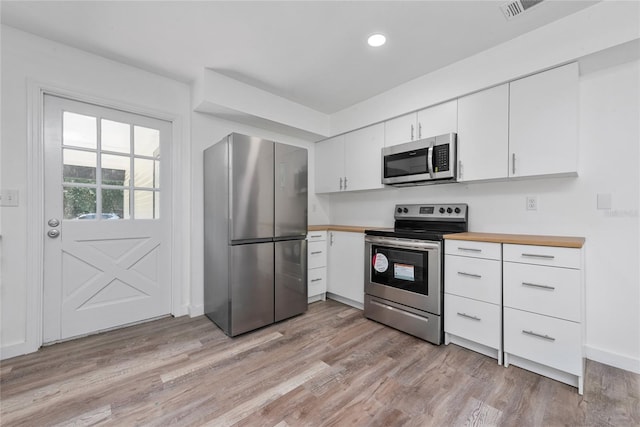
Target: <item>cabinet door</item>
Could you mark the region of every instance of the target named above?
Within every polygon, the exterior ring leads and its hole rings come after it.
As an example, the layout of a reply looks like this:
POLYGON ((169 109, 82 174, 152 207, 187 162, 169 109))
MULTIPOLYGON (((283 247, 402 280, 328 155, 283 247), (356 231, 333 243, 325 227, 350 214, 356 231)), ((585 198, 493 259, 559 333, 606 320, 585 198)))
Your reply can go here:
POLYGON ((458 133, 457 137, 458 149, 458 180, 463 181, 468 181, 504 178, 508 177, 509 127, 509 84, 499 86, 458 99, 458 133))
POLYGON ((319 142, 315 144, 315 185, 316 193, 322 193, 337 192, 342 190, 341 185, 344 179, 344 134, 336 137, 319 142))
POLYGON ((360 233, 329 231, 329 253, 327 291, 361 304, 364 304, 364 234, 360 233))
POLYGON ((458 128, 457 107, 457 100, 453 100, 417 112, 418 130, 418 139, 431 137, 449 133, 456 133, 458 128))
POLYGON ((509 134, 510 160, 509 177, 517 177, 556 174, 577 174, 578 124, 578 63, 573 63, 509 83, 510 85, 510 125, 509 134))
POLYGON ((385 137, 384 146, 390 146, 410 142, 417 139, 417 117, 416 113, 411 113, 406 115, 389 120, 384 123, 385 133, 385 137))
POLYGON ((345 188, 348 191, 375 189, 383 187, 381 180, 381 151, 384 144, 384 124, 380 123, 375 125, 352 132, 345 135, 345 177, 346 181, 345 188))

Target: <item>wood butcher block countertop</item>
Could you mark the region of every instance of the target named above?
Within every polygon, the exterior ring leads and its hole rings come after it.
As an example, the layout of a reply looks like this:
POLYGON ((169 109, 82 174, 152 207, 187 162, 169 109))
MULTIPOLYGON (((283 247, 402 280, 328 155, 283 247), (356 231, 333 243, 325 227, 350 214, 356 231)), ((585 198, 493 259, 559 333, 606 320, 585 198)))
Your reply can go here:
POLYGON ((381 227, 362 226, 342 225, 308 225, 308 231, 340 231, 349 232, 364 233, 365 230, 376 229, 381 227))
POLYGON ((585 238, 581 237, 563 236, 526 235, 520 234, 479 233, 476 232, 459 233, 444 235, 444 239, 453 240, 478 241, 485 242, 515 244, 575 248, 582 248, 585 242, 585 238))

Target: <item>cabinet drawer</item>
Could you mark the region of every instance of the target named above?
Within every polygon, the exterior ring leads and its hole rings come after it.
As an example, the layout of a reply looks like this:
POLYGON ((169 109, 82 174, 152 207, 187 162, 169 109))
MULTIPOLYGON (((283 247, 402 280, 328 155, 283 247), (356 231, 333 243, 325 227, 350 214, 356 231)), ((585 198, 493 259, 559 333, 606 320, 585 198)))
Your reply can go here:
POLYGON ((581 267, 581 249, 554 247, 506 244, 503 247, 503 257, 504 261, 518 262, 521 263, 562 267, 578 269, 581 267))
POLYGON ((445 255, 445 292, 496 304, 501 304, 501 261, 485 259, 465 257, 453 255, 445 255))
POLYGON ((326 266, 327 258, 327 251, 326 242, 322 241, 316 242, 309 242, 308 247, 308 261, 307 259, 309 269, 315 268, 322 267, 326 266))
POLYGON ((581 325, 577 323, 522 311, 509 308, 504 308, 504 351, 511 354, 576 375, 582 375, 581 368, 582 364, 581 337, 581 325))
POLYGON ((487 346, 498 349, 500 345, 501 329, 501 319, 500 306, 457 296, 449 294, 445 294, 445 321, 444 328, 446 332, 456 335, 487 346))
POLYGON ((581 270, 505 262, 503 266, 504 272, 504 306, 547 315, 577 322, 581 321, 581 270))
POLYGON ((307 237, 307 239, 309 243, 319 241, 326 241, 327 237, 327 231, 315 231, 313 232, 308 232, 307 237))
POLYGON ((326 292, 326 267, 321 267, 308 270, 308 297, 311 297, 322 294, 326 292))
POLYGON ((502 260, 501 251, 501 244, 499 243, 481 242, 457 240, 445 240, 445 254, 458 255, 477 258, 481 258, 498 260, 502 260))

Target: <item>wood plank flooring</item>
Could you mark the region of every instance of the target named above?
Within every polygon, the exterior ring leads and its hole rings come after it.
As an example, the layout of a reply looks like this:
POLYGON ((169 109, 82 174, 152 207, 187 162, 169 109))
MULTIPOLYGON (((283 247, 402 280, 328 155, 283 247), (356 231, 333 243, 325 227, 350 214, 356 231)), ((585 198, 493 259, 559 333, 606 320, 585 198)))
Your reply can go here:
POLYGON ((306 314, 231 340, 206 318, 168 318, 46 347, 39 352, 3 361, 0 370, 0 425, 5 426, 93 425, 266 426, 578 426, 640 426, 640 376, 593 362, 588 362, 584 397, 572 387, 515 367, 503 368, 494 360, 454 345, 437 347, 364 318, 362 312, 334 301, 313 303, 306 314))

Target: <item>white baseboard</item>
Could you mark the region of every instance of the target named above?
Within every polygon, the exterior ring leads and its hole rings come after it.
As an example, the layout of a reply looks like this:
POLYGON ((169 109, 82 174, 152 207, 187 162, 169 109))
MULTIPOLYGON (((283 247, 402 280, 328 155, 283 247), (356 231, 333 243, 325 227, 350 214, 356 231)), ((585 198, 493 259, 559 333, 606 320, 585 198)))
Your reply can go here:
POLYGON ((188 311, 188 315, 193 318, 199 316, 204 315, 204 306, 202 305, 189 305, 187 311, 188 311))
POLYGON ((333 293, 327 292, 326 297, 350 306, 351 306, 360 310, 364 310, 364 304, 338 295, 333 293))
POLYGON ((635 373, 640 374, 640 359, 628 356, 589 346, 585 346, 585 355, 587 359, 625 370, 635 373))
POLYGON ((26 354, 31 353, 37 351, 37 348, 34 348, 34 346, 26 342, 21 342, 23 343, 19 343, 2 347, 0 349, 0 360, 3 360, 26 354))

